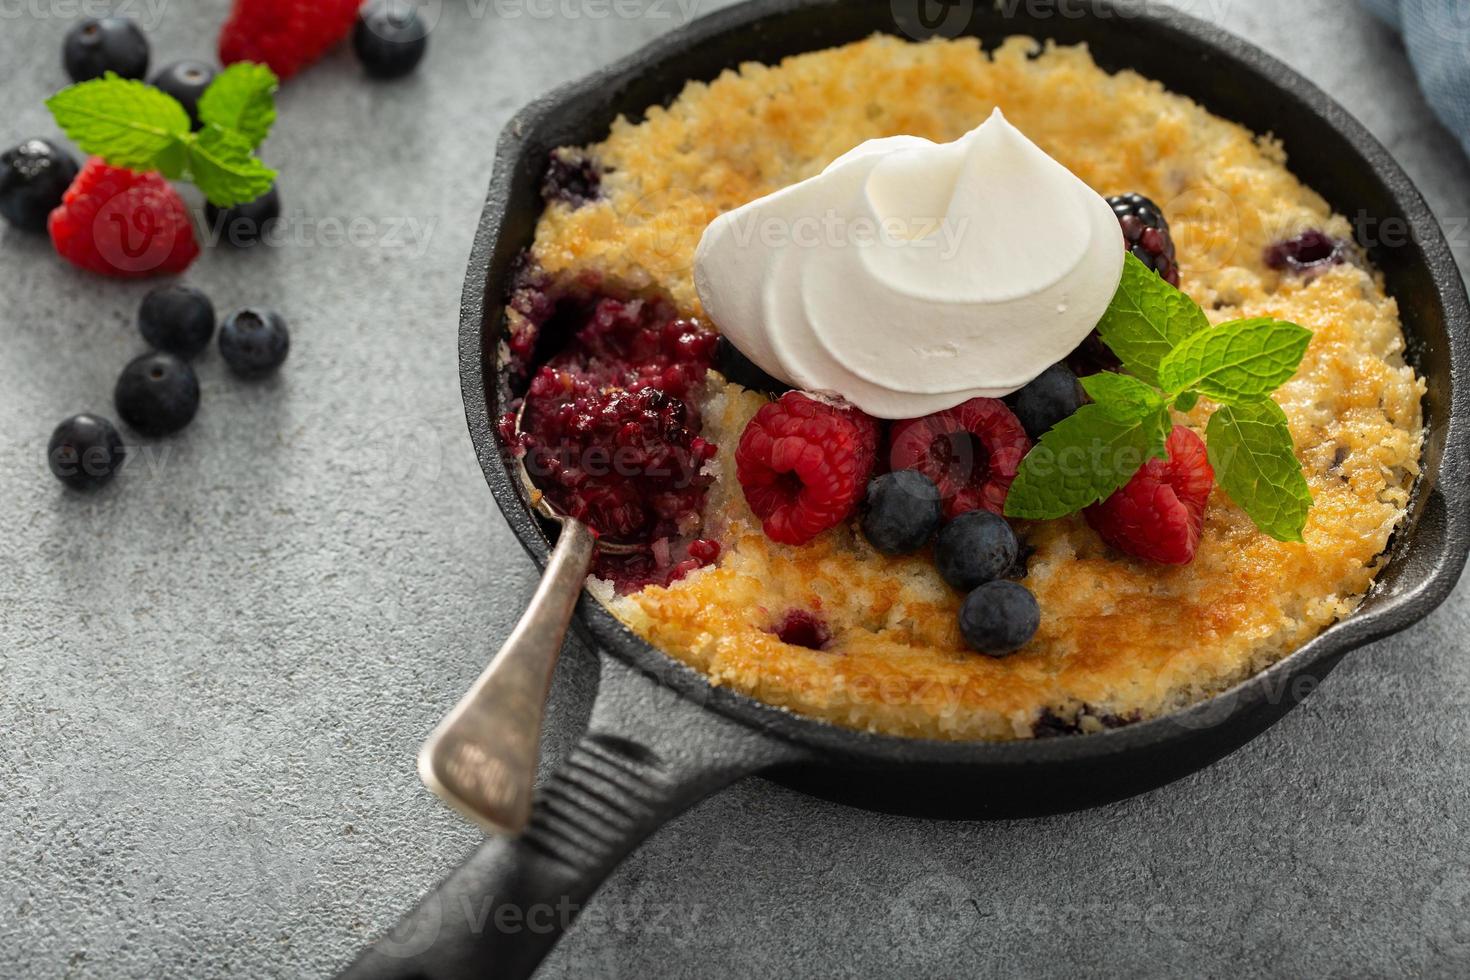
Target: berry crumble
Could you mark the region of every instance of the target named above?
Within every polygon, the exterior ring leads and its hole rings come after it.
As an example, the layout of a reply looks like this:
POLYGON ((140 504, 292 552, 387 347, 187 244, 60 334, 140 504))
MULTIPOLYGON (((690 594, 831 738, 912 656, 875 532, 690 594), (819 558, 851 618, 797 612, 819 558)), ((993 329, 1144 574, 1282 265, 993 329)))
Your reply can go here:
POLYGON ((1291 174, 1281 147, 1132 72, 1105 73, 1085 49, 1012 38, 988 52, 974 39, 917 43, 881 37, 726 73, 633 120, 620 118, 601 144, 556 150, 545 178, 546 209, 507 302, 507 339, 500 352, 517 392, 501 431, 560 509, 589 519, 607 537, 646 543, 641 555, 601 558, 589 587, 619 618, 653 644, 726 686, 775 705, 846 727, 917 738, 1001 740, 1091 733, 1163 714, 1224 689, 1275 662, 1354 609, 1374 581, 1419 469, 1424 384, 1406 363, 1397 306, 1352 240, 1350 224, 1291 174), (994 112, 1087 186, 1127 261, 1120 288, 1183 290, 1168 301, 1198 321, 1181 348, 1211 331, 1267 331, 1300 362, 1237 404, 1227 392, 1128 348, 1108 320, 1006 395, 959 398, 940 411, 871 415, 853 404, 774 376, 770 351, 735 348, 708 310, 694 272, 702 235, 723 215, 839 167, 864 140, 967 140, 994 112), (1037 477, 1026 469, 1070 424, 1117 422, 1116 406, 1149 405, 1132 431, 1148 448, 1086 505, 1034 518, 1037 477), (1275 427, 1283 440, 1299 519, 1292 527, 1263 518, 1230 460, 1215 453, 1231 434, 1275 427), (625 448, 624 467, 595 473, 586 461, 605 448, 625 448))

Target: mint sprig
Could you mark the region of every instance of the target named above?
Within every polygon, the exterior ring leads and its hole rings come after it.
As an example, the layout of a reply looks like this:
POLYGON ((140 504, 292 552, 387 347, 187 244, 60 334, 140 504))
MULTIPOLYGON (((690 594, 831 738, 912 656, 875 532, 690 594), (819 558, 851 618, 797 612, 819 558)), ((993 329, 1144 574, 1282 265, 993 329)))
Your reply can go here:
POLYGON ((1022 462, 1006 500, 1006 515, 1023 519, 1056 519, 1098 503, 1125 485, 1149 458, 1163 458, 1172 424, 1170 408, 1188 412, 1205 396, 1219 405, 1206 427, 1207 450, 1219 485, 1265 534, 1282 541, 1301 541, 1312 498, 1293 445, 1285 413, 1269 396, 1296 373, 1313 334, 1296 324, 1269 318, 1244 319, 1212 327, 1198 305, 1130 254, 1126 256, 1122 284, 1098 327, 1103 340, 1118 355, 1129 374, 1104 373, 1080 379, 1092 402, 1046 433, 1022 462))
POLYGON ((138 171, 156 171, 171 179, 184 179, 194 183, 211 203, 222 208, 253 201, 268 191, 278 175, 255 158, 254 151, 267 136, 275 118, 274 95, 279 81, 267 66, 241 62, 223 70, 201 97, 199 111, 204 127, 192 133, 186 109, 173 97, 140 81, 124 79, 113 73, 63 89, 46 102, 58 125, 85 153, 101 158, 110 165, 138 171))
POLYGON ((237 133, 249 141, 252 150, 265 141, 276 118, 274 96, 279 86, 279 79, 267 65, 250 62, 238 62, 227 67, 219 74, 198 100, 198 114, 204 124, 237 133))

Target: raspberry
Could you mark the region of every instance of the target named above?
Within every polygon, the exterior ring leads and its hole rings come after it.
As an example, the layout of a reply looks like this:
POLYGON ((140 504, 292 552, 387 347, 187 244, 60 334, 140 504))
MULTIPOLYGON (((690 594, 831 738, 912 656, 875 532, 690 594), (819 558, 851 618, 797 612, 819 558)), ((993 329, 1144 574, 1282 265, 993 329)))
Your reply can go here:
POLYGON ((221 31, 218 48, 221 62, 226 65, 245 60, 267 64, 283 81, 315 61, 333 45, 347 36, 354 26, 361 0, 235 0, 231 14, 221 31))
POLYGON ((49 235, 58 254, 80 268, 105 275, 131 278, 182 273, 200 253, 186 206, 172 186, 157 173, 142 174, 109 166, 97 158, 90 159, 48 219, 49 235))
POLYGON ((853 516, 875 466, 878 437, 877 422, 856 409, 835 407, 797 392, 790 392, 759 410, 746 427, 736 452, 737 476, 752 511, 762 521, 765 534, 776 542, 800 546, 853 516))
POLYGON ((941 491, 946 519, 980 508, 1002 515, 1007 494, 1019 466, 1032 444, 1019 420, 1001 400, 977 397, 944 412, 895 424, 890 438, 889 461, 893 469, 914 469, 931 478, 941 491))
POLYGON ((1168 460, 1154 459, 1147 462, 1127 485, 1103 502, 1086 509, 1085 518, 1109 545, 1132 556, 1164 564, 1183 565, 1193 561, 1202 534, 1203 518, 1215 477, 1202 439, 1190 429, 1176 425, 1167 441, 1168 460))
POLYGON ((1136 193, 1107 198, 1122 227, 1126 249, 1173 286, 1179 287, 1180 279, 1174 244, 1169 228, 1162 211, 1152 200, 1136 193))

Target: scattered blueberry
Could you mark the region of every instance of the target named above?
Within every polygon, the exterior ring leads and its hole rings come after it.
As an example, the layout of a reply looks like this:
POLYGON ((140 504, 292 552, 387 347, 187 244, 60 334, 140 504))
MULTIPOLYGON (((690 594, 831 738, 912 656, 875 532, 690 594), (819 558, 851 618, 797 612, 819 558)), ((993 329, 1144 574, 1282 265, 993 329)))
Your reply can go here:
POLYGON ((1343 263, 1347 257, 1344 243, 1316 230, 1309 230, 1291 239, 1271 245, 1265 250, 1264 259, 1267 266, 1277 271, 1285 271, 1311 277, 1333 266, 1343 263))
POLYGON ((887 555, 908 554, 919 550, 929 542, 942 521, 942 505, 940 492, 932 480, 915 470, 899 470, 877 477, 869 483, 861 523, 862 531, 874 548, 887 555))
POLYGON ((721 336, 717 343, 713 367, 729 381, 748 389, 778 395, 791 390, 791 386, 777 380, 751 361, 729 340, 721 336))
POLYGON ((48 215, 60 204, 65 192, 78 174, 78 166, 73 157, 46 140, 30 139, 0 154, 0 215, 17 228, 34 232, 46 232, 48 215))
POLYGON ((116 408, 123 421, 140 433, 151 436, 167 435, 179 431, 192 421, 200 404, 200 390, 196 375, 187 362, 168 352, 153 352, 136 358, 126 366, 119 379, 115 391, 116 408))
POLYGON ((73 26, 64 37, 63 62, 68 75, 76 82, 99 78, 109 70, 127 79, 142 79, 146 75, 149 62, 149 47, 146 37, 134 21, 125 17, 86 18, 73 26))
POLYGON ((1022 585, 1007 581, 997 581, 980 586, 966 597, 960 613, 960 629, 967 642, 978 652, 997 657, 1008 655, 1025 646, 1034 636, 1040 626, 1040 610, 1034 595, 1022 585))
POLYGON ((194 130, 202 126, 198 114, 198 101, 217 75, 216 70, 208 63, 195 60, 185 60, 170 64, 156 73, 149 84, 170 95, 180 102, 189 114, 194 130))
POLYGON ((53 474, 68 487, 80 491, 94 490, 108 483, 125 462, 126 452, 118 431, 109 420, 90 414, 79 414, 64 421, 55 429, 48 446, 48 463, 53 474))
POLYGON ((285 321, 277 312, 257 307, 241 309, 225 319, 220 328, 219 345, 221 353, 228 366, 238 375, 248 378, 258 378, 272 373, 286 360, 289 350, 289 332, 285 321))
POLYGON ((274 184, 267 193, 251 202, 224 209, 206 202, 205 213, 209 233, 218 239, 237 247, 249 247, 255 245, 281 215, 281 205, 278 187, 274 184))
POLYGON ((216 322, 213 304, 202 291, 185 285, 172 285, 156 288, 145 296, 139 311, 138 322, 143 337, 150 346, 185 358, 195 357, 207 347, 214 334, 216 322))
POLYGON ((935 547, 935 561, 941 576, 957 590, 968 591, 1002 578, 1013 567, 1020 547, 1013 530, 1003 517, 982 509, 961 514, 940 531, 935 547))
POLYGON ((371 0, 360 9, 353 35, 353 47, 367 74, 380 79, 398 78, 411 72, 423 57, 427 47, 428 31, 413 5, 403 0, 371 0))
POLYGON ((1076 412, 1083 402, 1083 392, 1074 373, 1064 364, 1059 363, 1049 368, 1018 392, 1015 399, 1015 413, 1030 437, 1036 441, 1056 425, 1076 412))

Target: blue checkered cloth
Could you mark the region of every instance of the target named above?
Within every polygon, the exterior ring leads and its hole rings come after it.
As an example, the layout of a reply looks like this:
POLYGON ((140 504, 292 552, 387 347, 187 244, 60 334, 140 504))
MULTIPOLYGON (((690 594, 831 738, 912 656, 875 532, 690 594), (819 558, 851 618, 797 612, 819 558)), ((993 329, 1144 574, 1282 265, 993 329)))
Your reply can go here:
POLYGON ((1362 0, 1366 7, 1401 33, 1411 62, 1427 100, 1440 118, 1470 152, 1470 0, 1362 0))

